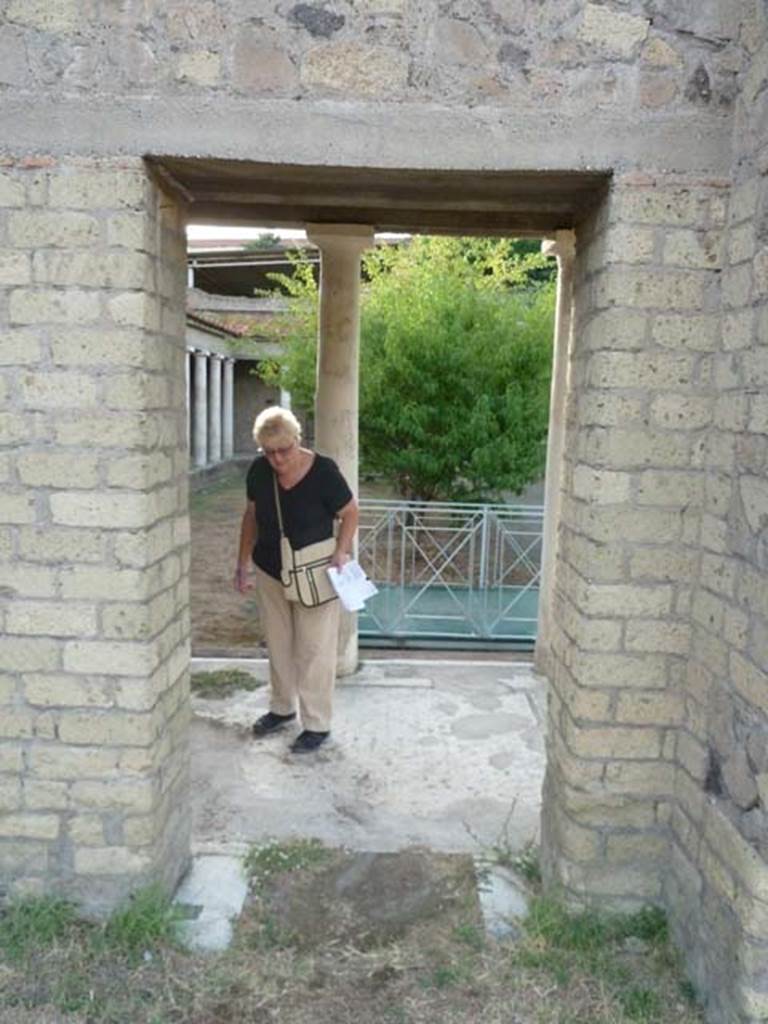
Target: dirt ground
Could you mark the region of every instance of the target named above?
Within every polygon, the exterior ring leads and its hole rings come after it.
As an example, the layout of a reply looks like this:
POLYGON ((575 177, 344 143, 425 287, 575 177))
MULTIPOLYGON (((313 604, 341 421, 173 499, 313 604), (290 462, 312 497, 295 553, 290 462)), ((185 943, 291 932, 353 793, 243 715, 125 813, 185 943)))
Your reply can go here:
POLYGON ((191 577, 192 652, 197 655, 218 655, 257 656, 264 653, 256 600, 253 591, 243 597, 233 588, 232 579, 236 562, 240 520, 245 500, 245 474, 247 466, 234 466, 203 489, 192 494, 190 500, 192 538, 191 577))

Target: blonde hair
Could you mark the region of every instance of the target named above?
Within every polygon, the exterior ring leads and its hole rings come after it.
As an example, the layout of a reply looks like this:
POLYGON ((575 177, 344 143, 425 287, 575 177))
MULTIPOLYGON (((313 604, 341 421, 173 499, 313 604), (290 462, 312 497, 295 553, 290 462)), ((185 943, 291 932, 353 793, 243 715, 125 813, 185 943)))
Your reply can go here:
POLYGON ((291 442, 301 442, 301 425, 295 416, 290 410, 277 406, 273 406, 263 410, 256 418, 253 427, 253 438, 259 446, 263 446, 265 441, 276 441, 289 438, 291 442))

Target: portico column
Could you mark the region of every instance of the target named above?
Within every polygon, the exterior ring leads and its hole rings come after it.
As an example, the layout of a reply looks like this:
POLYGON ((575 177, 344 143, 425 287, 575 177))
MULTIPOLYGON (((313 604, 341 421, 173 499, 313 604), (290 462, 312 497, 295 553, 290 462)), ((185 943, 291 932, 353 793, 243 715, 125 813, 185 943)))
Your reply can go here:
POLYGON ((193 350, 186 349, 185 354, 185 372, 186 394, 186 435, 190 460, 192 457, 192 413, 193 395, 192 390, 193 350))
POLYGON ((203 351, 194 351, 193 405, 193 460, 196 467, 203 467, 207 464, 208 452, 208 435, 207 431, 208 413, 208 376, 207 371, 208 353, 203 351))
POLYGON ((547 240, 542 243, 542 253, 557 256, 558 270, 554 332, 554 346, 546 468, 546 474, 537 635, 535 654, 535 668, 541 673, 548 674, 550 656, 553 577, 557 550, 557 529, 560 513, 565 419, 572 337, 573 307, 573 283, 575 248, 575 235, 572 230, 557 231, 555 240, 547 240))
POLYGON ((234 450, 234 360, 230 358, 225 358, 223 368, 224 377, 223 382, 223 459, 232 459, 234 450))
POLYGON ((222 357, 216 353, 211 353, 209 368, 209 402, 208 409, 209 463, 214 464, 220 463, 222 456, 222 424, 221 419, 222 401, 222 357))
MULTIPOLYGON (((355 494, 358 490, 358 437, 359 307, 361 254, 374 245, 373 228, 360 225, 307 225, 307 238, 320 249, 321 263, 315 428, 317 450, 334 458, 355 494)), ((338 671, 341 676, 355 671, 358 662, 357 625, 355 615, 343 611, 339 639, 338 671)))

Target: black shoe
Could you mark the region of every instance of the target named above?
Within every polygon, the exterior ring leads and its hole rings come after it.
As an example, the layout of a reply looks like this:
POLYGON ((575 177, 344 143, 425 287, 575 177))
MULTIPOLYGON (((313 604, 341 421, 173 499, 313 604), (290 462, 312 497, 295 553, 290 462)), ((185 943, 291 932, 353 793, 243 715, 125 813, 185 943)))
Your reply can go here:
POLYGON ((260 717, 252 726, 252 732, 255 737, 262 737, 272 733, 282 728, 296 717, 296 712, 286 715, 280 715, 270 711, 260 717))
POLYGON ((329 732, 321 732, 305 730, 294 740, 290 747, 291 753, 307 753, 318 749, 326 740, 330 734, 329 732))

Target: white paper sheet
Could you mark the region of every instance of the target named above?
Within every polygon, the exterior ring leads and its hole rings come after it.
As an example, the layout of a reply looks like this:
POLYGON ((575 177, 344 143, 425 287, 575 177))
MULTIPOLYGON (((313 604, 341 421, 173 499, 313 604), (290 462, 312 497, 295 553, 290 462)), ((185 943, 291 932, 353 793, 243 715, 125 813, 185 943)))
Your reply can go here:
POLYGON ((344 608, 349 611, 358 611, 362 609, 366 600, 378 592, 377 588, 366 576, 362 568, 356 560, 349 560, 340 571, 334 567, 327 568, 328 576, 344 608))

